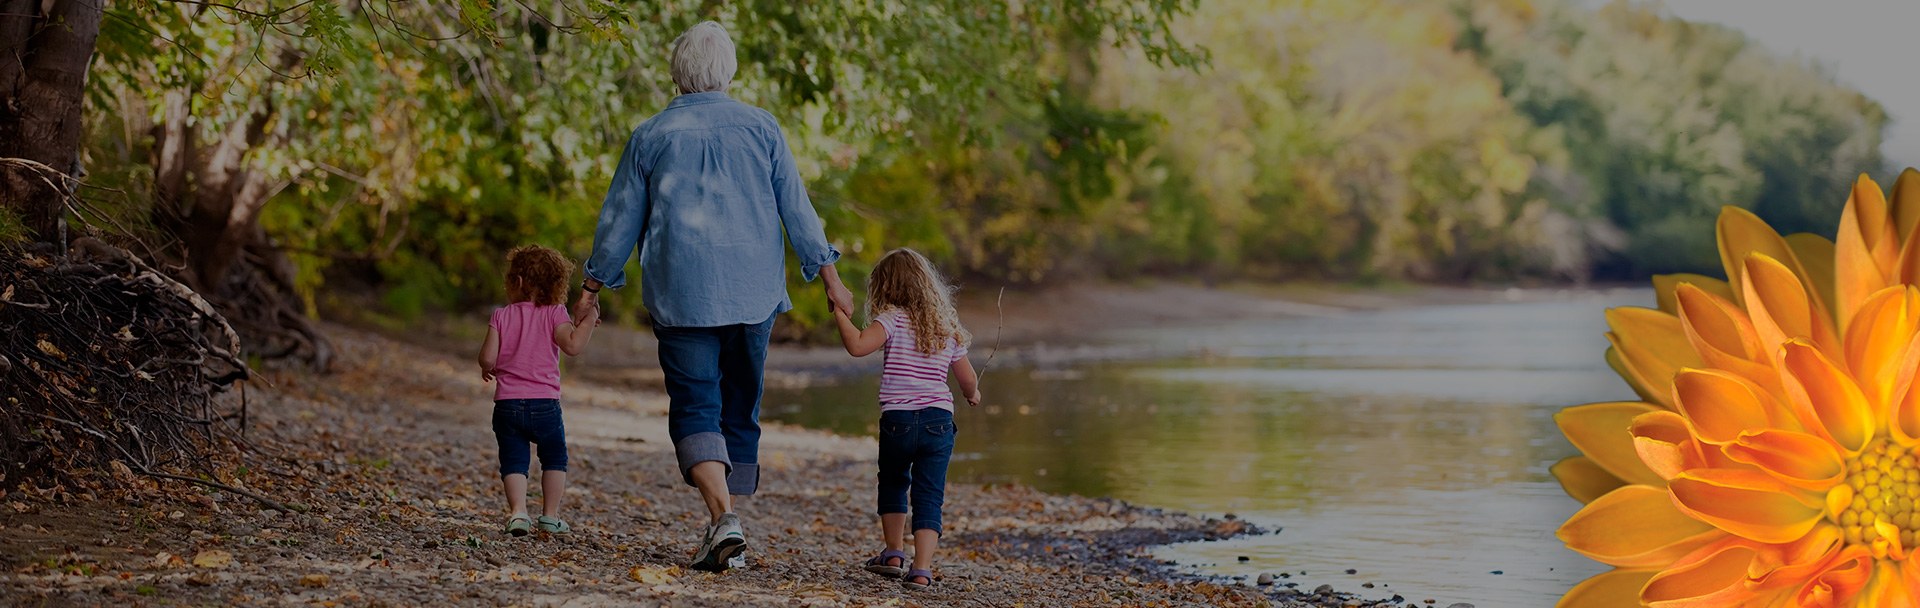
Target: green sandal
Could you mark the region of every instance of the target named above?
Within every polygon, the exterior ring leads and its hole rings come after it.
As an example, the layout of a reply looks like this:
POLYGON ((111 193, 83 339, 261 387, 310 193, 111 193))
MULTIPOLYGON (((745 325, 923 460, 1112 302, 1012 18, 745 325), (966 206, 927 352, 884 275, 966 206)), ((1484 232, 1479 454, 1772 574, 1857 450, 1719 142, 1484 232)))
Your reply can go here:
POLYGON ((564 520, 543 515, 538 518, 536 523, 541 530, 551 534, 560 535, 569 534, 571 531, 570 525, 564 520))
POLYGON ((505 528, 505 533, 515 537, 525 536, 531 532, 533 522, 525 515, 514 515, 509 520, 505 528))

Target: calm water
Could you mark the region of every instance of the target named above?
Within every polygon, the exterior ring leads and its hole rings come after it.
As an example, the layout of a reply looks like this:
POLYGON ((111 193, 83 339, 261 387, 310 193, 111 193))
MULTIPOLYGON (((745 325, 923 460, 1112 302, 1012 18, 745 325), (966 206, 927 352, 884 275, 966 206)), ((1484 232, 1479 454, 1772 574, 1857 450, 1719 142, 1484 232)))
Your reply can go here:
MULTIPOLYGON (((1568 404, 1633 397, 1603 362, 1604 307, 1652 304, 1650 290, 1528 295, 1513 303, 1433 306, 1337 316, 1124 331, 1098 337, 1102 345, 1180 354, 1173 358, 1038 369, 993 369, 984 379, 989 406, 959 412, 962 432, 952 473, 955 479, 976 482, 1018 481, 1052 491, 1116 497, 1142 504, 1207 513, 1232 512, 1280 533, 1228 541, 1165 546, 1157 554, 1208 573, 1240 575, 1287 571, 1306 589, 1324 583, 1368 596, 1472 602, 1479 606, 1548 607, 1566 588, 1604 568, 1561 547, 1552 531, 1579 506, 1560 491, 1546 467, 1573 452, 1552 423, 1552 413, 1568 404)), ((851 433, 871 433, 875 417, 873 377, 802 390, 770 390, 765 403, 768 417, 851 433)))

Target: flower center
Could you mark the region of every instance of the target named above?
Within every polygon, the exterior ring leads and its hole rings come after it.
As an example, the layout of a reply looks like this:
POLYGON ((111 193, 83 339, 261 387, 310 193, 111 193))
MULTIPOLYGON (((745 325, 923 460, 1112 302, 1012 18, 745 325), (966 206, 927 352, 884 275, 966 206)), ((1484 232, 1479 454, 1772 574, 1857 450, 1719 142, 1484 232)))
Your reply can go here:
POLYGON ((1920 514, 1915 513, 1915 504, 1920 501, 1920 460, 1915 452, 1882 439, 1876 441, 1847 464, 1846 488, 1836 488, 1835 492, 1852 495, 1844 509, 1828 515, 1841 526, 1848 543, 1857 545, 1871 543, 1884 535, 1876 528, 1876 522, 1887 522, 1897 529, 1901 547, 1909 549, 1915 547, 1915 530, 1920 528, 1920 514))

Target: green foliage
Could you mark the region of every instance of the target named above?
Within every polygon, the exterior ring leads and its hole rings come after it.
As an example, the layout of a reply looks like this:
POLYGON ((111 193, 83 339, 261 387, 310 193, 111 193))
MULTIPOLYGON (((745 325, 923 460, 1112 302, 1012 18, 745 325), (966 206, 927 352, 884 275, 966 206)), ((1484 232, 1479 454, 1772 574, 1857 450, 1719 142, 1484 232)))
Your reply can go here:
POLYGON ((1461 48, 1484 60, 1517 110, 1555 139, 1568 153, 1564 189, 1554 199, 1556 209, 1577 219, 1626 234, 1625 248, 1607 247, 1600 262, 1631 274, 1715 268, 1710 235, 1720 206, 1730 204, 1750 208, 1784 232, 1832 233, 1853 177, 1882 168, 1878 150, 1887 116, 1878 105, 1857 92, 1835 84, 1829 74, 1804 62, 1773 55, 1730 29, 1664 18, 1640 5, 1613 2, 1595 13, 1557 0, 1505 2, 1458 1, 1463 30, 1461 48))
MULTIPOLYGON (((150 128, 169 89, 189 88, 198 128, 218 131, 270 103, 270 127, 245 162, 287 184, 262 214, 268 232, 293 254, 310 307, 326 285, 371 285, 396 319, 498 302, 501 254, 514 244, 541 243, 582 258, 609 178, 629 131, 675 95, 666 64, 674 36, 700 20, 717 20, 734 33, 742 62, 730 94, 773 112, 786 130, 852 284, 886 250, 907 245, 927 252, 973 288, 1078 277, 1190 272, 1204 278, 1507 279, 1712 268, 1711 218, 1722 203, 1747 205, 1785 230, 1829 231, 1852 174, 1877 168, 1882 109, 1814 68, 1766 53, 1730 31, 1676 21, 1625 3, 1594 11, 1560 0, 1391 0, 1369 3, 1268 0, 1198 4, 1195 0, 826 2, 668 0, 640 8, 604 0, 547 2, 319 3, 242 3, 239 10, 160 2, 110 6, 91 83, 93 180, 140 207, 150 186, 150 128)), ((827 320, 825 304, 790 271, 801 330, 827 320)))
POLYGON ((10 207, 0 206, 0 246, 25 244, 28 236, 26 229, 16 214, 10 207))

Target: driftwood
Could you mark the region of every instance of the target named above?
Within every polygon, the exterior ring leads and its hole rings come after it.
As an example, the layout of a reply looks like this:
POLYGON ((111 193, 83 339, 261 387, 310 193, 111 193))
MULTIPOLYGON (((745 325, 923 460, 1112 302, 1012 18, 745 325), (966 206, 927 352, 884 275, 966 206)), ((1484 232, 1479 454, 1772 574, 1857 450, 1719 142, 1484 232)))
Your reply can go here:
POLYGON ((80 238, 65 256, 52 252, 0 251, 0 360, 0 400, 0 453, 8 482, 41 477, 53 482, 109 468, 116 461, 143 475, 216 485, 214 459, 247 447, 232 419, 244 412, 220 412, 214 397, 253 373, 239 355, 239 337, 210 304, 189 289, 119 249, 90 238, 80 238))

